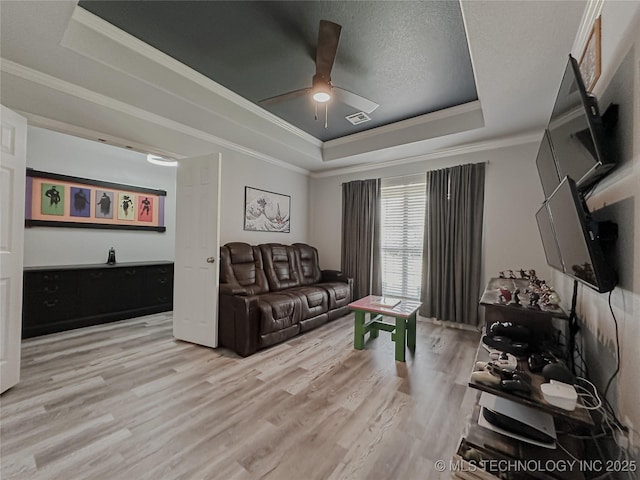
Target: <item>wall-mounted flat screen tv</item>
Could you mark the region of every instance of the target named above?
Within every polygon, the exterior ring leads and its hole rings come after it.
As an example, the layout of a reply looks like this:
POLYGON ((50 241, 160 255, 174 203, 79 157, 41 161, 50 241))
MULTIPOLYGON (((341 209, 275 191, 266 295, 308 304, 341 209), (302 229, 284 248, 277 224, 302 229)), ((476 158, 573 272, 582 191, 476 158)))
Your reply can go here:
POLYGON ((536 214, 536 219, 541 237, 546 258, 549 265, 562 272, 564 271, 564 266, 563 266, 555 236, 547 203, 545 202, 536 214))
POLYGON ((600 292, 607 292, 614 288, 616 281, 616 275, 612 268, 607 264, 598 235, 597 223, 593 222, 580 197, 574 181, 570 177, 565 177, 557 188, 546 202, 551 226, 556 241, 559 254, 561 268, 558 268, 558 261, 553 256, 548 230, 548 226, 544 222, 544 213, 540 215, 538 222, 542 239, 545 244, 545 253, 548 245, 551 253, 547 254, 548 262, 551 266, 560 270, 579 281, 600 292))
POLYGON ((548 198, 559 184, 560 180, 555 160, 553 155, 549 138, 549 134, 547 130, 545 130, 541 141, 536 160, 537 169, 539 174, 545 198, 548 198))
POLYGON ((570 55, 562 80, 550 120, 548 126, 549 135, 552 149, 559 172, 559 179, 568 176, 575 181, 579 190, 583 191, 594 184, 614 166, 612 159, 607 158, 605 146, 605 136, 602 122, 595 97, 587 94, 576 60, 570 55))

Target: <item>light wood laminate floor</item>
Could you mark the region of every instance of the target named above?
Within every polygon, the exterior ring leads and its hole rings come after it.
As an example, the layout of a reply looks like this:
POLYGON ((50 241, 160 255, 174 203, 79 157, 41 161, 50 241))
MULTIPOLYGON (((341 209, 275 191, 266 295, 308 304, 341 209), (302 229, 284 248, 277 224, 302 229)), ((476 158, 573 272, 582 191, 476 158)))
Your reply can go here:
POLYGON ((366 343, 365 351, 353 350, 353 315, 346 316, 289 341, 244 359, 223 348, 214 350, 174 340, 170 314, 161 314, 31 339, 23 341, 21 383, 1 396, 0 440, 1 479, 127 479, 293 479, 448 479, 449 473, 438 473, 433 467, 437 459, 449 460, 459 441, 476 394, 466 386, 479 339, 476 333, 418 322, 416 355, 407 354, 407 363, 394 362, 393 343, 386 332, 366 343))

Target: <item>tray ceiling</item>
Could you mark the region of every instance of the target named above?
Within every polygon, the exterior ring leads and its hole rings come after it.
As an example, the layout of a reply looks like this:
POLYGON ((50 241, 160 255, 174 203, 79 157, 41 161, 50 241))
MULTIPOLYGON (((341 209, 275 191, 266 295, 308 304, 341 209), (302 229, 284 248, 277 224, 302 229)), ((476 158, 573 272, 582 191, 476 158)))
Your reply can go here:
POLYGON ((354 126, 345 118, 360 111, 334 99, 329 103, 326 129, 324 107, 319 108, 317 121, 315 117, 315 102, 307 96, 265 107, 270 112, 322 141, 326 141, 473 101, 478 98, 461 9, 459 2, 357 2, 257 2, 141 1, 80 1, 80 6, 254 103, 276 95, 311 86, 319 21, 325 19, 343 25, 332 75, 333 84, 378 103, 380 107, 368 115, 372 120, 354 126))

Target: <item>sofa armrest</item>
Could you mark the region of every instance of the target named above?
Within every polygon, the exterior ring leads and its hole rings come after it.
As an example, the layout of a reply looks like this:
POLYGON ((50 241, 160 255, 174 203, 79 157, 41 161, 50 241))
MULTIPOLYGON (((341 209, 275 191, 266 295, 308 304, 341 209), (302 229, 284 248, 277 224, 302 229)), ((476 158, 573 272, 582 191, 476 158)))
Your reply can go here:
POLYGON ((257 347, 259 324, 259 317, 258 296, 248 295, 249 296, 233 295, 220 295, 218 324, 219 338, 220 345, 226 347, 230 348, 243 357, 250 355, 257 351, 257 347))
POLYGON ((321 270, 322 276, 321 282, 336 282, 350 283, 350 278, 343 273, 339 271, 335 270, 321 270))
POLYGON ((219 285, 219 290, 221 294, 230 295, 247 295, 248 293, 246 288, 238 284, 229 283, 225 283, 219 285))

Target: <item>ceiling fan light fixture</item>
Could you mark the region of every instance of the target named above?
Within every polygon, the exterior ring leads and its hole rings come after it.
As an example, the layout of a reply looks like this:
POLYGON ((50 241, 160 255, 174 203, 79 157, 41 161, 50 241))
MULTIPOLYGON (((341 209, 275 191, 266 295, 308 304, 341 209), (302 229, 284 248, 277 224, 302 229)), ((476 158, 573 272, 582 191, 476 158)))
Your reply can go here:
POLYGON ((174 167, 178 165, 178 161, 170 159, 167 159, 156 155, 148 154, 147 157, 147 161, 155 165, 163 166, 167 166, 174 167))
POLYGON ((329 93, 325 92, 317 92, 313 94, 313 98, 316 102, 323 103, 327 102, 331 99, 331 95, 329 93))
POLYGON ((330 82, 323 77, 317 74, 313 76, 312 97, 316 102, 325 103, 332 99, 331 90, 331 86, 330 82))

